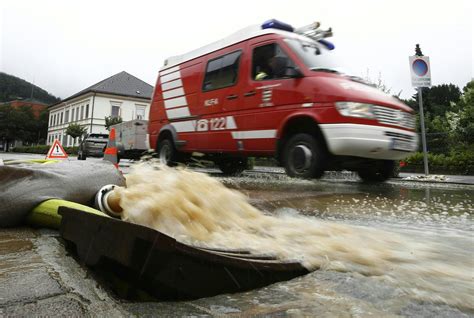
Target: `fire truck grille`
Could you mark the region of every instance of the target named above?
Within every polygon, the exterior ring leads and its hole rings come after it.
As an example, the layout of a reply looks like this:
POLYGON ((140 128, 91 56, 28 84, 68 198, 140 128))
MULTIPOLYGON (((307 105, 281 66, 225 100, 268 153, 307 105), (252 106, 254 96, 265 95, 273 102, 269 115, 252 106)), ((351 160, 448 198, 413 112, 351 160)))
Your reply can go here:
POLYGON ((407 112, 399 110, 381 106, 374 106, 374 112, 377 119, 380 123, 398 126, 411 129, 415 129, 415 116, 407 112))
POLYGON ((414 140, 414 136, 392 132, 387 132, 389 131, 385 132, 385 135, 393 138, 399 140, 404 141, 411 142, 414 140))

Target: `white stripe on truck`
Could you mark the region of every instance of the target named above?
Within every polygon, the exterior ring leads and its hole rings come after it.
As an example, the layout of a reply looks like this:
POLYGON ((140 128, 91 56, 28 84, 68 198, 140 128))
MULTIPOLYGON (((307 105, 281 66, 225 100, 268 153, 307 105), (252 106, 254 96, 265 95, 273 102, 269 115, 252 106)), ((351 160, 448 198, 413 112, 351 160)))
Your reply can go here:
POLYGON ((184 117, 189 117, 190 115, 190 113, 188 107, 180 107, 182 108, 167 109, 166 112, 168 118, 170 119, 174 119, 184 117))
MULTIPOLYGON (((165 109, 166 115, 168 119, 178 119, 183 117, 187 117, 191 116, 184 90, 183 84, 181 78, 181 74, 179 66, 176 66, 163 71, 159 73, 161 85, 162 97, 165 109)), ((188 128, 182 128, 186 130, 184 131, 189 131, 189 127, 185 126, 188 128)), ((182 124, 178 127, 184 127, 182 124)))
POLYGON ((196 120, 192 120, 190 121, 175 122, 170 124, 175 128, 178 133, 185 132, 194 132, 195 130, 196 124, 196 120))
POLYGON ((169 68, 165 70, 160 71, 161 76, 162 75, 165 75, 170 73, 175 72, 179 70, 179 66, 174 66, 176 67, 169 68))
POLYGON ((187 106, 187 102, 185 96, 181 96, 181 97, 174 98, 172 99, 164 100, 165 109, 175 108, 178 107, 187 106))
POLYGON ((233 131, 231 136, 235 139, 262 139, 275 138, 276 136, 276 130, 254 130, 250 131, 233 131))
POLYGON ((163 92, 163 99, 167 100, 167 99, 179 96, 183 96, 184 95, 184 91, 182 87, 180 87, 175 89, 174 89, 163 92))
POLYGON ((161 78, 161 83, 165 83, 176 79, 181 78, 180 72, 179 70, 169 74, 163 75, 160 74, 161 78))
POLYGON ((177 79, 173 81, 172 81, 162 84, 162 91, 164 91, 180 87, 184 86, 183 85, 181 79, 177 79))

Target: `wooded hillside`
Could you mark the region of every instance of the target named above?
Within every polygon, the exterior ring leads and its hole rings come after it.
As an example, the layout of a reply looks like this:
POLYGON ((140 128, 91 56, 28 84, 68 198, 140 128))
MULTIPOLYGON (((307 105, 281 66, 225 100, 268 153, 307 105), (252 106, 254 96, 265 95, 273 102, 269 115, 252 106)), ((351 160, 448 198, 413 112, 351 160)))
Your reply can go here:
POLYGON ((52 104, 60 101, 60 98, 54 96, 43 89, 24 80, 20 78, 7 74, 3 72, 0 72, 0 102, 5 102, 17 99, 24 99, 33 97, 33 99, 40 101, 46 104, 52 104))

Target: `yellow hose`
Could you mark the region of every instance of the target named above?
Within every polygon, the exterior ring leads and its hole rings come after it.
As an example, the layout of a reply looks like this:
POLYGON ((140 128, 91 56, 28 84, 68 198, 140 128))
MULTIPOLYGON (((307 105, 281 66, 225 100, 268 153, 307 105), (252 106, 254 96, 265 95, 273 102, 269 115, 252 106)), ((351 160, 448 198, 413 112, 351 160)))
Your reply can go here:
POLYGON ((78 210, 86 213, 90 213, 106 217, 110 217, 108 215, 100 211, 90 207, 84 205, 69 201, 56 199, 51 199, 41 203, 37 206, 28 214, 27 219, 27 223, 33 226, 38 227, 46 227, 55 229, 59 229, 62 217, 58 213, 59 207, 66 207, 78 210))

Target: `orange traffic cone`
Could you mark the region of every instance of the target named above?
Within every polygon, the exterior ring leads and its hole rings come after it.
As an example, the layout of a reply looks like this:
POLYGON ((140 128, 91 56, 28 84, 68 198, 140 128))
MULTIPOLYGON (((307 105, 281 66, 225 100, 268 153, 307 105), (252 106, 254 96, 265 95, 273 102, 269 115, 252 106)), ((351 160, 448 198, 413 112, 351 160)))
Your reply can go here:
POLYGON ((116 140, 115 133, 115 128, 111 128, 110 135, 109 133, 109 138, 106 149, 105 148, 103 160, 111 161, 118 170, 118 163, 117 150, 116 143, 115 138, 116 140))

